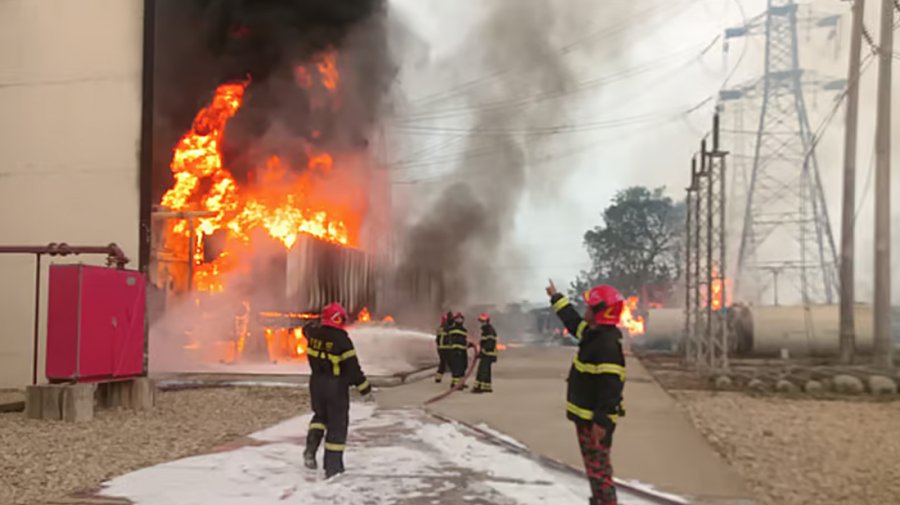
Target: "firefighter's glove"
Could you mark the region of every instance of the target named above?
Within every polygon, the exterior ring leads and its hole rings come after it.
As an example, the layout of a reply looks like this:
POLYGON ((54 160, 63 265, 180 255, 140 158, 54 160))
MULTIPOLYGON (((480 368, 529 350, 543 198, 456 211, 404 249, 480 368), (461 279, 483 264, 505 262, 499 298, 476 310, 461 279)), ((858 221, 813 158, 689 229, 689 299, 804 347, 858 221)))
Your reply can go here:
POLYGON ((374 394, 371 390, 370 392, 362 396, 362 399, 364 403, 375 403, 375 396, 374 394))

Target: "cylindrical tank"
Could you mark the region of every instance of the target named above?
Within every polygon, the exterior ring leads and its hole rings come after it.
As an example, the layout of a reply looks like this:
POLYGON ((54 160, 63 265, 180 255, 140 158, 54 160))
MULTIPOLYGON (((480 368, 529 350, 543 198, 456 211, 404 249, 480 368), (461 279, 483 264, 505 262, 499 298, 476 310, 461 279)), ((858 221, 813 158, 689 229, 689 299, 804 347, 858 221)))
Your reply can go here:
MULTIPOLYGON (((758 356, 779 355, 784 348, 791 356, 836 356, 839 351, 839 305, 812 305, 807 307, 801 306, 771 306, 735 307, 732 312, 733 316, 731 328, 743 354, 758 356)), ((862 353, 871 353, 873 341, 873 310, 871 305, 855 305, 856 351, 862 353)))
POLYGON ((644 334, 637 336, 633 339, 634 345, 647 348, 663 348, 672 349, 682 340, 684 331, 684 308, 656 308, 647 310, 645 319, 644 334))

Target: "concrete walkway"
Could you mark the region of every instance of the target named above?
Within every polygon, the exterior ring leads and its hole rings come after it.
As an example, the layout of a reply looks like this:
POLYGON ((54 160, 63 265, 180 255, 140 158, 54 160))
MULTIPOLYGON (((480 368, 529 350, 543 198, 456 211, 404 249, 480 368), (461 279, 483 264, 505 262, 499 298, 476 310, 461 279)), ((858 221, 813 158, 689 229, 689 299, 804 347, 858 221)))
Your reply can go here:
MULTIPOLYGON (((628 365, 628 375, 625 393, 626 416, 617 430, 613 454, 617 478, 648 483, 663 491, 694 497, 696 503, 746 503, 747 491, 742 479, 718 456, 671 397, 654 381, 638 360, 630 359, 628 365)), ((564 416, 565 379, 574 348, 535 347, 511 349, 503 353, 494 369, 494 393, 490 395, 475 395, 465 392, 455 394, 428 407, 434 413, 475 425, 484 425, 514 438, 538 453, 576 467, 582 466, 571 423, 564 416)), ((447 387, 446 382, 440 386, 429 380, 377 392, 379 404, 390 409, 419 405, 447 387)))
MULTIPOLYGON (((247 505, 425 505, 450 504, 487 505, 565 505, 588 502, 588 488, 580 477, 547 466, 456 423, 442 422, 418 410, 373 410, 371 406, 356 404, 351 408, 351 426, 346 457, 347 473, 326 481, 321 472, 302 468, 301 461, 309 415, 293 419, 253 435, 248 439, 212 453, 179 460, 147 468, 118 477, 104 484, 100 495, 143 505, 195 505, 202 504, 247 505)), ((624 492, 620 498, 621 505, 651 505, 655 502, 624 492)))

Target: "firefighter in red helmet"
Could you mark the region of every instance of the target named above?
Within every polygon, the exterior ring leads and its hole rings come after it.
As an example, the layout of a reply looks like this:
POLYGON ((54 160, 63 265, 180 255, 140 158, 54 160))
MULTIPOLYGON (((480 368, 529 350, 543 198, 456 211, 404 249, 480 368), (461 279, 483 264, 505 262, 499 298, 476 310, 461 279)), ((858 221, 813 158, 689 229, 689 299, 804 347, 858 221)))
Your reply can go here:
POLYGON ((316 453, 324 437, 325 442, 324 467, 327 479, 344 471, 343 458, 349 423, 349 386, 355 386, 362 395, 371 400, 371 387, 360 366, 354 346, 345 329, 348 319, 346 310, 339 303, 331 303, 322 310, 320 324, 309 327, 305 333, 308 340, 307 351, 311 375, 309 384, 312 408, 314 414, 309 427, 304 455, 304 463, 307 468, 317 469, 316 453))
POLYGON ((442 316, 441 321, 436 333, 436 340, 439 363, 438 369, 435 376, 435 382, 438 383, 442 382, 443 375, 449 368, 447 352, 449 327, 452 316, 452 312, 448 312, 442 316))
POLYGON ((491 367, 496 362, 498 355, 498 348, 497 350, 498 337, 497 333, 491 322, 490 316, 486 313, 482 313, 479 317, 482 333, 480 343, 479 364, 477 372, 475 385, 472 391, 474 393, 493 393, 491 367))
POLYGON ((587 308, 582 318, 563 294, 558 293, 551 280, 547 290, 553 308, 572 336, 578 340, 578 350, 569 372, 567 394, 567 417, 575 423, 578 439, 591 489, 592 497, 589 503, 595 505, 616 505, 617 501, 610 458, 612 439, 619 418, 625 414, 622 406, 625 372, 625 361, 621 343, 622 335, 617 326, 620 320, 624 305, 624 298, 615 288, 604 285, 594 287, 583 295, 587 308))
POLYGON ((464 314, 457 312, 452 316, 450 325, 447 334, 447 343, 446 348, 448 363, 452 376, 451 389, 461 385, 462 389, 466 387, 462 382, 466 373, 467 363, 467 350, 469 345, 467 329, 464 327, 465 319, 464 314))

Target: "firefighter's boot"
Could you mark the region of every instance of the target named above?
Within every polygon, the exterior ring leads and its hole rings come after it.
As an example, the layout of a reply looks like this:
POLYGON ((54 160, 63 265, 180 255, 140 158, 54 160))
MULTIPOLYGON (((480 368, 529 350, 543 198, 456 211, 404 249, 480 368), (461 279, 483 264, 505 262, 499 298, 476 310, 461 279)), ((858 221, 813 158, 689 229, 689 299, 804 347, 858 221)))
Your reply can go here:
POLYGON ((304 452, 304 464, 306 468, 314 470, 317 469, 316 453, 324 435, 324 431, 317 429, 310 429, 307 436, 306 448, 304 452))
POLYGON ((328 479, 344 472, 345 471, 343 463, 343 450, 335 451, 326 449, 324 459, 325 478, 328 479))

